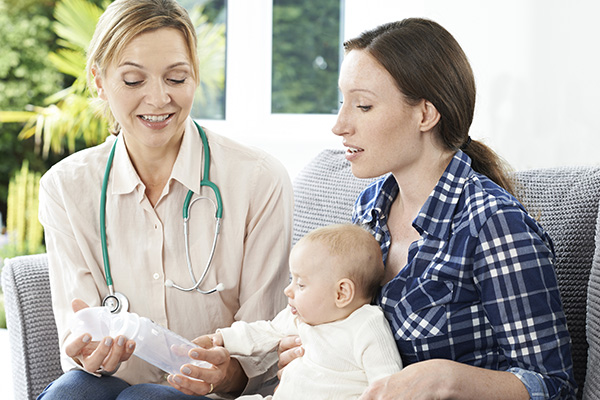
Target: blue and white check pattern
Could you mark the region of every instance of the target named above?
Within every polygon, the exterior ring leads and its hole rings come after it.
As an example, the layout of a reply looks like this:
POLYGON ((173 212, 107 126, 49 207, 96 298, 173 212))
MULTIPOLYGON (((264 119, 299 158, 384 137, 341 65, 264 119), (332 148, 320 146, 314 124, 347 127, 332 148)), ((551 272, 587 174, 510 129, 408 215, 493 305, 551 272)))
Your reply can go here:
MULTIPOLYGON (((573 375, 570 342, 554 269, 554 250, 550 238, 535 220, 529 216, 517 200, 486 177, 473 171, 470 158, 459 150, 454 157, 413 223, 421 238, 410 246, 407 264, 397 276, 382 288, 379 301, 393 330, 398 347, 405 365, 426 359, 443 358, 494 370, 509 370, 524 383, 533 399, 574 399, 576 385, 573 375)), ((353 221, 368 228, 380 243, 385 263, 391 242, 387 219, 391 205, 399 190, 394 177, 390 174, 374 182, 361 193, 355 205, 353 221)))

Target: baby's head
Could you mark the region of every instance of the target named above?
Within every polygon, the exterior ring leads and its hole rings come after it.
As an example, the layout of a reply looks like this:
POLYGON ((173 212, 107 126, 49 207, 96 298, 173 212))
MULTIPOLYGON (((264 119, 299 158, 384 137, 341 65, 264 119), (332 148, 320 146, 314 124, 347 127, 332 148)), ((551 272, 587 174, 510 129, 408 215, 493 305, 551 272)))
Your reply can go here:
POLYGON ((290 257, 291 282, 284 290, 293 313, 297 314, 301 320, 311 325, 317 325, 343 319, 362 306, 371 302, 380 287, 384 274, 381 250, 376 240, 366 230, 356 225, 343 224, 322 227, 308 233, 293 248, 290 257))

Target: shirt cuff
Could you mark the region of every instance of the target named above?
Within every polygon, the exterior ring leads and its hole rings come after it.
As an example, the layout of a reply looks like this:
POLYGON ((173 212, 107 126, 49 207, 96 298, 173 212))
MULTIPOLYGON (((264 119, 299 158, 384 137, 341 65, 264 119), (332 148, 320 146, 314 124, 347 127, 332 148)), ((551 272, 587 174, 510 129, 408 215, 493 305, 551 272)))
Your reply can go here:
POLYGON ((509 372, 513 374, 520 379, 525 386, 529 394, 531 400, 545 400, 549 399, 549 395, 542 375, 537 372, 514 367, 507 370, 509 372))
POLYGON ((275 388, 279 382, 277 378, 277 363, 272 364, 264 373, 262 369, 257 374, 256 363, 249 357, 238 356, 232 355, 232 357, 237 359, 248 378, 248 382, 241 395, 260 394, 264 396, 273 394, 275 388))

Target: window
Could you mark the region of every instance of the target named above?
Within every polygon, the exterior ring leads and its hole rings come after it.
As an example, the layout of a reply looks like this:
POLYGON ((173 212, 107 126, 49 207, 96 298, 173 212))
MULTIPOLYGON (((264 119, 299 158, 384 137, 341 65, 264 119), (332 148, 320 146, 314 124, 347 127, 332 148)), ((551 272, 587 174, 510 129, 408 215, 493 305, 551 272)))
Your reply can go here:
POLYGON ((187 10, 196 27, 198 39, 198 49, 200 73, 200 80, 191 114, 193 118, 204 119, 225 119, 225 82, 226 54, 227 12, 225 0, 180 0, 180 2, 187 10))
POLYGON ((340 0, 273 0, 272 59, 272 88, 271 113, 318 114, 335 114, 338 108, 338 94, 337 85, 340 55, 340 33, 341 9, 340 0))

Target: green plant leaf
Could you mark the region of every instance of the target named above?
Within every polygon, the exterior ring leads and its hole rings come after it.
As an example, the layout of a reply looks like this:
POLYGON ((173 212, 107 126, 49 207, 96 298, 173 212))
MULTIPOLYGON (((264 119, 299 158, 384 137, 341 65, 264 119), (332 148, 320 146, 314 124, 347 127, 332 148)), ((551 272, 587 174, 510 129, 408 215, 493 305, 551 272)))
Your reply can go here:
POLYGON ((0 122, 10 123, 11 122, 26 122, 33 118, 37 116, 37 112, 23 111, 0 111, 0 122))
POLYGON ((58 36, 64 40, 63 44, 74 50, 86 50, 92 38, 97 22, 103 11, 93 3, 85 0, 62 0, 56 4, 54 16, 56 20, 54 26, 54 30, 58 36))
POLYGON ((69 49, 60 49, 55 52, 48 54, 48 59, 60 72, 79 78, 85 70, 86 62, 84 54, 80 51, 69 49))

